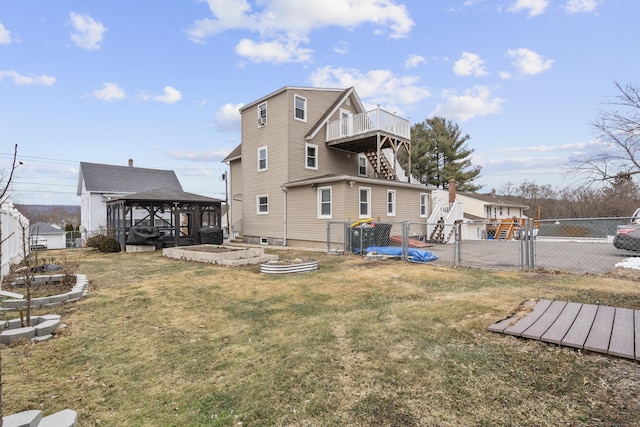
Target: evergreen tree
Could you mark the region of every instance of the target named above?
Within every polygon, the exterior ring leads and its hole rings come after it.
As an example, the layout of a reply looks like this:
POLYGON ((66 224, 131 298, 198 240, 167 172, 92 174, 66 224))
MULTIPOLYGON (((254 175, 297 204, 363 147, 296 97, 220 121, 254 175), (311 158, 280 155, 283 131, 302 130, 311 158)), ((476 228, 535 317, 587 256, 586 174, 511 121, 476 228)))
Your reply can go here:
POLYGON ((458 190, 468 192, 478 191, 482 187, 473 183, 480 175, 481 167, 472 165, 470 157, 474 150, 468 148, 467 142, 471 137, 467 134, 463 135, 458 125, 453 122, 442 117, 435 116, 413 126, 411 130, 412 150, 412 174, 417 177, 425 184, 444 189, 448 188, 449 180, 454 179, 458 190))

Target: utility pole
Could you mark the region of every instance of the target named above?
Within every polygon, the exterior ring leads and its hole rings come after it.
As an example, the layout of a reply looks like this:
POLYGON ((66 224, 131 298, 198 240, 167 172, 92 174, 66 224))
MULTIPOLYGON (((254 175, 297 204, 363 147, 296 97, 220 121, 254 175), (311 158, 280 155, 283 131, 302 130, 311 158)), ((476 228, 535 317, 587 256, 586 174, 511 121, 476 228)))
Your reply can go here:
POLYGON ((225 183, 225 204, 227 208, 226 217, 227 227, 227 231, 228 239, 231 240, 230 218, 230 208, 228 200, 228 189, 227 185, 228 177, 228 173, 223 171, 222 178, 225 183))

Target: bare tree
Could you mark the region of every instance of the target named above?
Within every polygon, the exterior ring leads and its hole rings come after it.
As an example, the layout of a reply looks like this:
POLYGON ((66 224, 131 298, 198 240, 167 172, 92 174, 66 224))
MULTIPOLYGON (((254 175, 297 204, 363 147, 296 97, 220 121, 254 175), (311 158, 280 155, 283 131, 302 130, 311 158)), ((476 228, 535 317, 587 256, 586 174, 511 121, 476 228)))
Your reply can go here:
POLYGON ((608 109, 601 109, 598 118, 589 123, 603 147, 601 151, 580 156, 569 163, 568 168, 570 172, 579 174, 587 187, 598 183, 612 183, 627 179, 631 180, 640 173, 640 88, 631 84, 622 85, 617 82, 615 84, 618 94, 604 103, 608 109))

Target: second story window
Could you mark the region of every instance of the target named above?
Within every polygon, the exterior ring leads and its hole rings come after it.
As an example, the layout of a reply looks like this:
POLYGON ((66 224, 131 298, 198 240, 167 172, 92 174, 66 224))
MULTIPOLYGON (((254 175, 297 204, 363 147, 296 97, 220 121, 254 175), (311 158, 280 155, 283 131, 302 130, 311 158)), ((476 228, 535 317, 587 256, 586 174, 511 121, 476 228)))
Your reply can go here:
POLYGON ((363 155, 359 155, 358 158, 358 175, 361 176, 367 176, 368 171, 367 170, 367 158, 363 155))
POLYGON ((267 124, 267 104, 266 102, 259 105, 258 106, 258 126, 263 126, 267 124))
POLYGON ((306 156, 305 168, 317 170, 318 168, 318 146, 313 144, 305 144, 306 153, 305 158, 306 156))
POLYGON ((258 148, 258 171, 266 171, 267 169, 267 147, 262 147, 258 148))
POLYGON ((294 97, 294 118, 298 120, 305 121, 307 120, 306 116, 307 104, 307 99, 300 96, 296 95, 294 97))

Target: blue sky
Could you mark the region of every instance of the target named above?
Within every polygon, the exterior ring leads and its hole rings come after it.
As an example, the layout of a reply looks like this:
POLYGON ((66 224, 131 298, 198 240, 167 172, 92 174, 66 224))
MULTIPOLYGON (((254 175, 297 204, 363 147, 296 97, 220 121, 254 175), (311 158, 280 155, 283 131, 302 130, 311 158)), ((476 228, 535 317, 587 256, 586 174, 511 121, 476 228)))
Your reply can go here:
POLYGON ((135 166, 175 170, 185 191, 224 199, 223 159, 240 141, 238 108, 284 86, 355 87, 366 106, 379 105, 417 123, 437 114, 454 121, 470 136, 469 147, 474 149, 473 164, 482 166, 482 191, 525 180, 560 188, 573 183, 562 171, 569 158, 601 147, 588 124, 615 92, 614 82, 640 84, 639 0, 259 0, 157 1, 1 0, 0 9, 0 166, 7 175, 15 143, 22 165, 15 171, 13 197, 17 204, 80 204, 76 192, 79 161, 123 165, 133 158, 135 166))

